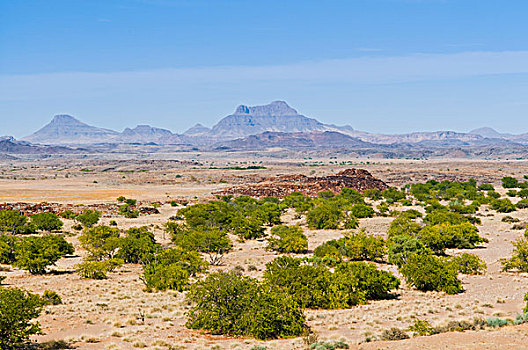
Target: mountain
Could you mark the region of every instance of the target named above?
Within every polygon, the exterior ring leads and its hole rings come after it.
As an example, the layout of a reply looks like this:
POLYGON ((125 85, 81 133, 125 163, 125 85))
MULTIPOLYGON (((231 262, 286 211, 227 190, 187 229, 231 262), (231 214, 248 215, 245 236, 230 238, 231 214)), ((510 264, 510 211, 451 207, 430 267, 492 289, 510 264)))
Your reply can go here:
POLYGON ((302 133, 304 132, 294 133, 272 132, 267 131, 263 133, 233 140, 220 142, 211 146, 214 150, 255 150, 271 148, 282 148, 293 149, 304 148, 313 149, 336 148, 345 148, 352 149, 376 146, 369 143, 364 142, 356 138, 333 131, 316 132, 302 133))
POLYGON ((479 128, 469 131, 469 134, 478 135, 479 135, 485 138, 499 138, 511 136, 510 134, 503 134, 498 132, 494 129, 489 127, 481 127, 483 128, 479 128))
POLYGON ((0 155, 5 159, 10 159, 9 154, 66 154, 73 153, 84 152, 87 150, 79 149, 75 149, 67 147, 59 146, 34 145, 26 141, 18 141, 11 137, 2 137, 0 140, 0 155))
POLYGON ((91 126, 84 123, 69 115, 56 115, 49 124, 32 134, 21 139, 32 143, 47 144, 84 144, 108 142, 120 135, 115 131, 91 126))
POLYGON ((233 114, 225 117, 213 126, 209 134, 214 137, 226 139, 232 139, 259 134, 265 132, 282 132, 291 133, 302 132, 325 131, 331 128, 313 118, 309 118, 299 114, 296 110, 292 108, 284 101, 275 101, 267 105, 250 107, 243 105, 238 106, 233 114))
POLYGON ((199 123, 195 124, 195 125, 184 132, 183 135, 190 136, 201 136, 206 134, 210 132, 211 130, 210 128, 206 127, 199 123))
POLYGON ((174 134, 169 130, 160 128, 152 127, 149 125, 137 125, 134 129, 126 128, 121 134, 118 138, 120 142, 127 143, 154 143, 161 144, 172 138, 174 134))

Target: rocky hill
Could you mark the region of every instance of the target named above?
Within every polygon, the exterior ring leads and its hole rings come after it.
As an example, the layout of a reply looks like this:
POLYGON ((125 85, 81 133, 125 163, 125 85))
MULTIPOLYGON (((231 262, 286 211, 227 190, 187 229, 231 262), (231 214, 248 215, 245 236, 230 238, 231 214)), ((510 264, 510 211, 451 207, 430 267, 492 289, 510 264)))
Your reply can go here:
POLYGON ((266 105, 250 107, 243 105, 238 106, 233 114, 225 117, 213 126, 209 134, 214 137, 226 139, 238 138, 258 134, 265 132, 281 132, 290 133, 320 131, 325 131, 331 128, 313 118, 309 118, 299 114, 296 110, 292 108, 284 101, 276 101, 266 105))
POLYGON ((108 142, 118 137, 119 133, 115 131, 91 126, 84 123, 69 115, 55 115, 52 121, 34 133, 21 139, 32 143, 47 144, 84 144, 104 142, 108 142))
POLYGON ((376 146, 372 144, 364 142, 356 138, 333 131, 299 132, 295 133, 273 132, 268 131, 263 133, 233 140, 220 142, 210 146, 214 149, 219 150, 256 150, 269 148, 304 149, 345 148, 362 148, 376 146))
POLYGON ((80 149, 74 149, 69 147, 57 146, 34 145, 26 141, 18 141, 11 137, 4 137, 0 139, 0 154, 3 159, 10 159, 10 154, 60 154, 77 153, 87 151, 80 149))

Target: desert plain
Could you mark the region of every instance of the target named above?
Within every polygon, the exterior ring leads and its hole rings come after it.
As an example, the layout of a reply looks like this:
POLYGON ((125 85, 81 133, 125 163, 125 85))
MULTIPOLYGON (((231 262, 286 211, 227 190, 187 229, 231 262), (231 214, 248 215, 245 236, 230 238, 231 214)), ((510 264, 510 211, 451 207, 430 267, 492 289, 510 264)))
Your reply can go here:
MULTIPOLYGON (((228 155, 188 153, 172 160, 50 158, 21 161, 3 161, 0 165, 0 203, 48 203, 66 208, 85 205, 114 207, 118 196, 137 199, 140 207, 157 207, 159 212, 128 219, 112 211, 104 212, 100 225, 115 220, 120 230, 146 225, 155 235, 157 242, 169 247, 171 241, 163 226, 184 205, 214 200, 217 192, 230 187, 259 183, 280 175, 301 174, 308 176, 332 175, 349 168, 365 169, 375 177, 394 187, 431 180, 466 181, 473 178, 479 183, 491 183, 504 197, 506 190, 499 185, 503 176, 522 177, 528 173, 528 162, 523 160, 476 160, 460 159, 418 160, 366 159, 339 157, 306 157, 279 159, 244 154, 228 155), (234 168, 257 164, 261 169, 238 170, 234 168)), ((22 288, 40 294, 47 290, 56 291, 62 298, 62 305, 47 306, 39 318, 43 333, 32 339, 40 343, 62 340, 77 349, 309 349, 309 341, 303 337, 263 341, 250 338, 213 335, 184 327, 189 308, 184 292, 168 291, 147 292, 141 278, 141 265, 125 264, 102 280, 82 279, 75 271, 75 265, 81 262, 85 254, 78 240, 79 232, 73 229, 74 220, 63 219, 65 224, 61 234, 75 246, 75 255, 62 258, 43 275, 33 275, 8 265, 2 265, 3 284, 22 288)), ((395 266, 387 264, 377 264, 379 268, 393 272, 403 282, 390 300, 375 300, 347 309, 305 311, 307 323, 316 338, 321 341, 343 341, 352 349, 520 349, 528 345, 528 324, 414 337, 396 341, 383 341, 380 337, 383 331, 394 327, 405 329, 417 319, 426 320, 434 326, 440 326, 450 321, 470 321, 476 318, 497 317, 515 319, 527 303, 522 299, 528 290, 528 273, 502 272, 500 259, 511 257, 513 241, 522 236, 522 231, 513 229, 512 224, 500 220, 506 215, 519 219, 520 223, 528 223, 528 209, 522 209, 506 214, 498 213, 483 205, 475 216, 480 217, 479 234, 490 241, 475 249, 463 250, 478 255, 487 265, 486 273, 475 276, 459 275, 465 292, 451 296, 443 292, 421 292, 407 285, 395 266)), ((262 278, 266 264, 281 254, 266 249, 266 238, 241 241, 235 236, 230 235, 233 247, 219 266, 210 266, 209 271, 234 269, 247 276, 262 278)), ((311 230, 291 209, 280 217, 284 224, 300 224, 308 239, 308 253, 293 256, 310 256, 315 248, 323 242, 341 237, 346 230, 311 230)), ((359 227, 369 234, 385 237, 393 217, 375 216, 360 220, 359 227)), ((397 204, 390 209, 398 210, 415 209, 423 211, 421 206, 402 207, 397 204)), ((453 254, 458 251, 451 249, 446 253, 453 254)))

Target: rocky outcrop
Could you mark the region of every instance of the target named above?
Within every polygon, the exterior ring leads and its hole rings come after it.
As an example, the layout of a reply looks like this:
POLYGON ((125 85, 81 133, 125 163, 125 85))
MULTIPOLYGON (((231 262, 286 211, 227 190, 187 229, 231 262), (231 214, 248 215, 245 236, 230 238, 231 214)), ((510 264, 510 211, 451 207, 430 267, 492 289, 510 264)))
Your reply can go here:
POLYGON ((330 191, 337 195, 343 188, 350 188, 362 192, 368 189, 374 189, 384 190, 388 188, 387 184, 381 180, 374 177, 367 170, 351 168, 341 171, 335 175, 320 177, 311 177, 297 174, 280 176, 275 179, 262 183, 233 187, 219 191, 215 194, 228 195, 246 195, 259 198, 272 196, 281 198, 297 191, 312 197, 323 191, 330 191))

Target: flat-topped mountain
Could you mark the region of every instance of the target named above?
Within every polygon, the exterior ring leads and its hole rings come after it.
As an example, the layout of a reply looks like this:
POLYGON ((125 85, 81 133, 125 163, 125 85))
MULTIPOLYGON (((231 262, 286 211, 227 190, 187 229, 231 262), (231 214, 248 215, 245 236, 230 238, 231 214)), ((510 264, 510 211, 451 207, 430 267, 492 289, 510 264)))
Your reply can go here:
POLYGON ((34 133, 22 139, 33 143, 50 144, 78 144, 104 142, 108 142, 116 137, 120 134, 115 131, 91 126, 84 123, 69 115, 55 115, 52 121, 34 133))
POLYGON ((296 110, 292 108, 284 101, 275 101, 267 105, 250 107, 243 105, 238 106, 233 114, 225 117, 218 122, 212 129, 209 134, 212 136, 222 138, 236 138, 268 132, 283 132, 290 133, 320 131, 330 130, 331 128, 313 118, 309 118, 299 114, 296 110))

